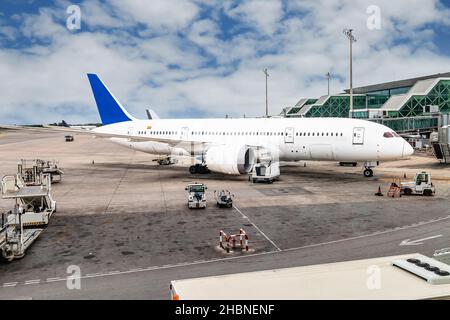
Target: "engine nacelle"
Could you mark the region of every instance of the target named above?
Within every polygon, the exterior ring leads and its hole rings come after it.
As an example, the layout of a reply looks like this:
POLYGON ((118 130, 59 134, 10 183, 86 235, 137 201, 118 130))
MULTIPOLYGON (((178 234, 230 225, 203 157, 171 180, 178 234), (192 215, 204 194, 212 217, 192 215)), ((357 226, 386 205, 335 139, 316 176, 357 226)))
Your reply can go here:
POLYGON ((226 145, 222 146, 215 146, 208 149, 204 158, 206 164, 211 171, 227 174, 233 174, 235 175, 248 173, 252 171, 254 165, 256 164, 257 158, 255 150, 250 147, 245 145, 243 146, 237 147, 230 145, 226 145))

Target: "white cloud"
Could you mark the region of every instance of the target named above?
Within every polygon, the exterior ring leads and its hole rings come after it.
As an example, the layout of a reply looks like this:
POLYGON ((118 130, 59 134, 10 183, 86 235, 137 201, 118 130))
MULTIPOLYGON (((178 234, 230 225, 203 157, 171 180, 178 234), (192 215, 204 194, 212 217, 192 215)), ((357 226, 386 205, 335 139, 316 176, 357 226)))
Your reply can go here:
POLYGON ((115 13, 111 5, 99 2, 98 0, 92 0, 83 3, 81 8, 82 16, 81 16, 83 23, 85 23, 89 26, 93 28, 99 27, 104 28, 119 28, 129 26, 131 25, 131 21, 124 19, 121 17, 114 17, 115 13))
POLYGON ((38 38, 47 38, 52 39, 56 36, 68 31, 63 24, 57 23, 55 20, 55 10, 51 9, 44 8, 39 10, 39 14, 37 15, 24 14, 18 19, 21 23, 21 30, 24 37, 37 39, 38 38))
POLYGON ((185 28, 194 20, 198 13, 198 8, 192 1, 186 0, 154 0, 150 1, 132 0, 123 1, 121 0, 108 0, 109 4, 115 7, 118 17, 126 19, 130 17, 136 22, 145 24, 149 28, 151 32, 161 32, 159 31, 170 32, 185 28))
POLYGON ((144 109, 150 106, 163 116, 170 114, 186 115, 192 109, 202 110, 209 115, 261 115, 264 110, 264 82, 263 67, 269 66, 269 98, 271 111, 277 113, 285 106, 294 104, 301 97, 316 97, 326 93, 325 73, 329 71, 335 76, 332 82, 332 92, 339 92, 346 87, 348 71, 348 43, 342 33, 344 27, 354 27, 358 41, 354 46, 354 82, 356 86, 446 71, 450 58, 437 52, 432 24, 448 24, 449 10, 441 8, 437 0, 415 1, 376 1, 381 8, 382 30, 369 30, 366 26, 366 9, 373 1, 318 0, 314 1, 268 1, 224 2, 221 7, 213 1, 209 14, 201 14, 201 10, 209 3, 194 1, 117 1, 86 1, 82 3, 82 30, 72 33, 65 28, 65 12, 66 0, 60 0, 55 7, 43 8, 35 15, 15 15, 15 25, 0 24, 0 34, 26 39, 28 44, 16 49, 0 47, 0 73, 5 80, 0 86, 0 122, 52 122, 64 119, 70 122, 97 121, 98 116, 86 76, 86 72, 96 72, 129 110, 137 116, 144 116, 144 109), (239 27, 226 25, 234 31, 250 27, 250 31, 228 36, 218 20, 221 12, 240 23, 239 27))
POLYGON ((246 0, 235 5, 236 2, 230 1, 225 2, 225 12, 232 18, 245 22, 247 26, 252 28, 259 32, 269 35, 271 35, 277 30, 278 26, 277 26, 281 19, 283 14, 282 9, 282 4, 281 0, 246 0))
POLYGON ((0 26, 0 35, 2 35, 8 39, 9 40, 14 40, 17 34, 15 29, 11 27, 5 26, 0 26))
POLYGON ((12 27, 7 25, 3 20, 2 15, 3 17, 3 13, 0 12, 0 39, 3 37, 7 39, 8 40, 14 40, 17 35, 17 31, 16 29, 12 27))
POLYGON ((211 47, 217 44, 216 38, 219 33, 219 29, 215 22, 209 20, 203 19, 205 20, 200 20, 194 23, 191 28, 189 34, 189 39, 199 46, 206 47, 211 47))

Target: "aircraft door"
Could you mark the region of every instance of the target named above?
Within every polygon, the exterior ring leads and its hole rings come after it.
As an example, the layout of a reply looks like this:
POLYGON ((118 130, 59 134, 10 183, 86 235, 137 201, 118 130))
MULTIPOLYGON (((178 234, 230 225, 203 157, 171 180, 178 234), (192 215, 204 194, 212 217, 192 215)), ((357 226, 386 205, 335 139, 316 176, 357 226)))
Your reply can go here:
POLYGON ((134 134, 134 128, 135 127, 131 126, 129 127, 128 128, 128 135, 133 136, 134 134))
POLYGON ((294 143, 294 128, 292 127, 287 127, 285 130, 285 143, 294 143))
POLYGON ((364 128, 362 127, 355 127, 353 130, 353 145, 360 145, 364 144, 364 128))
POLYGON ((182 127, 180 131, 180 140, 186 140, 188 139, 188 135, 189 129, 188 127, 182 127))

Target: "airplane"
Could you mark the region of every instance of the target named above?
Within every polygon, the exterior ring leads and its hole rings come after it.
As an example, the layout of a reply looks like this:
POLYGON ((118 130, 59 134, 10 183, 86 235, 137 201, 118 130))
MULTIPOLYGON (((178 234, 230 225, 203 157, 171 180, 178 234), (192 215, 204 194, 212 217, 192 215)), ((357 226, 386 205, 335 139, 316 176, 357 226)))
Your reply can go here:
POLYGON ((65 120, 61 120, 63 121, 59 124, 57 125, 62 126, 68 128, 78 129, 89 130, 96 128, 98 126, 92 125, 72 125, 68 124, 65 120))
POLYGON ((115 143, 139 151, 157 155, 195 157, 199 163, 188 168, 191 173, 199 173, 211 171, 231 175, 249 174, 262 155, 268 156, 275 161, 290 161, 311 160, 344 162, 348 161, 364 163, 363 176, 368 177, 374 176, 372 168, 378 165, 380 161, 388 161, 408 158, 414 151, 410 144, 391 129, 383 125, 364 120, 344 118, 276 118, 204 119, 161 119, 153 112, 152 119, 139 120, 133 117, 120 103, 96 74, 87 74, 103 126, 91 129, 89 133, 102 137, 108 137, 115 143))

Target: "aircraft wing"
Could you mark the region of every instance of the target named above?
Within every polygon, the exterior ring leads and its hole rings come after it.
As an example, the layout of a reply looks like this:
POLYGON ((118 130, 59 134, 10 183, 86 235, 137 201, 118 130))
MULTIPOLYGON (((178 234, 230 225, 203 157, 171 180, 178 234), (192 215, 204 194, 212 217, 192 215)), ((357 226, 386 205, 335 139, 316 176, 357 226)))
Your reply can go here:
MULTIPOLYGON (((205 142, 191 141, 187 140, 163 138, 159 137, 138 136, 134 136, 118 134, 106 133, 99 131, 95 129, 91 130, 54 126, 44 126, 40 127, 36 126, 27 126, 5 125, 0 125, 0 129, 17 130, 21 130, 25 131, 45 133, 54 132, 58 132, 68 134, 78 134, 89 135, 97 137, 106 138, 122 138, 127 139, 132 142, 146 142, 144 141, 154 142, 165 143, 171 146, 185 148, 190 148, 194 147, 198 148, 200 146, 205 147, 211 143, 205 142)), ((98 129, 102 127, 96 128, 98 129)))
MULTIPOLYGON (((196 150, 197 153, 207 151, 211 146, 226 145, 226 142, 221 143, 213 142, 205 142, 189 140, 171 139, 158 137, 138 136, 133 136, 117 134, 105 133, 101 132, 101 127, 90 130, 66 127, 52 126, 45 126, 39 127, 27 126, 5 125, 0 125, 0 129, 19 130, 44 133, 54 132, 58 132, 66 134, 74 134, 89 135, 94 137, 107 138, 117 138, 126 139, 131 142, 150 142, 165 143, 172 147, 181 148, 189 152, 196 150)), ((248 146, 257 149, 265 148, 261 145, 250 145, 248 146)))
POLYGON ((0 124, 0 129, 16 130, 21 131, 42 132, 42 133, 49 132, 55 132, 76 133, 89 133, 89 131, 82 129, 77 129, 68 127, 50 126, 26 126, 10 125, 6 125, 0 124))

